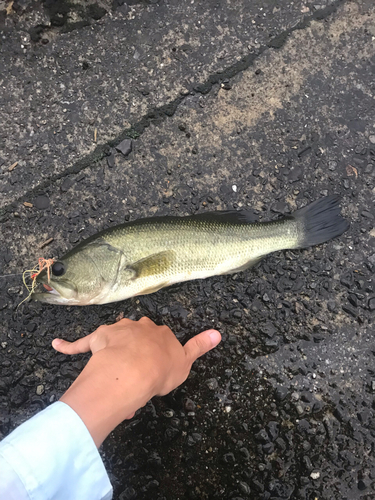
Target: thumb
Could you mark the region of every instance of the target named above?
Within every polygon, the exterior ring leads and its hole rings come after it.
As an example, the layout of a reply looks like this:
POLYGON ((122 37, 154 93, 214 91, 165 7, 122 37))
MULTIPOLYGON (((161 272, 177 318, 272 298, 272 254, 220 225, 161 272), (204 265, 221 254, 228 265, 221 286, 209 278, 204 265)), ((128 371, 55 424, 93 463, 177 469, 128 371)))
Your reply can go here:
POLYGON ((184 347, 186 355, 188 359, 191 364, 198 358, 213 348, 218 345, 221 340, 221 336, 219 332, 215 330, 207 330, 197 335, 191 339, 186 343, 184 347))
POLYGON ((57 351, 62 353, 71 355, 81 353, 90 352, 90 339, 91 335, 87 335, 89 336, 84 337, 73 342, 69 342, 61 339, 54 339, 52 343, 52 347, 57 351))

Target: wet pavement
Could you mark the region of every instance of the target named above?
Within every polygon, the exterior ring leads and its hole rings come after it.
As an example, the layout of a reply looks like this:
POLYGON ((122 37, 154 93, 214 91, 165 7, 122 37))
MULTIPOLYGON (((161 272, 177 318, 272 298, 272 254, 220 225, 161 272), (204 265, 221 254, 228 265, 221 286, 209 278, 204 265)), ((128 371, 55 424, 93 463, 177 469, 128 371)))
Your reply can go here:
POLYGON ((259 221, 278 217, 332 192, 342 196, 342 211, 351 224, 349 231, 334 241, 304 251, 278 252, 247 272, 177 285, 154 294, 104 306, 74 308, 28 303, 15 310, 26 294, 19 276, 3 278, 0 299, 0 437, 59 397, 81 370, 88 357, 66 357, 51 351, 50 342, 57 335, 73 340, 122 314, 133 319, 146 315, 171 327, 182 341, 213 325, 223 333, 223 343, 196 363, 187 382, 168 397, 156 398, 129 423, 119 426, 103 445, 102 454, 115 490, 115 499, 366 499, 375 499, 375 364, 374 321, 375 299, 375 9, 372 1, 300 2, 273 1, 251 2, 120 2, 42 3, 26 1, 0 4, 0 217, 1 223, 0 274, 17 273, 34 266, 39 256, 56 257, 98 230, 147 215, 182 215, 213 210, 247 208, 259 221))

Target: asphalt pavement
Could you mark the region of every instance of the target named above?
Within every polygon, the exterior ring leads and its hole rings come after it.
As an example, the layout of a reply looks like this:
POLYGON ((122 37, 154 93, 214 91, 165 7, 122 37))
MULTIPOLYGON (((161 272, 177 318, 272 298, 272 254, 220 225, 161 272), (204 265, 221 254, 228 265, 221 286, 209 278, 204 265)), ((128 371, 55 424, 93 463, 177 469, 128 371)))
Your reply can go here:
POLYGON ((172 328, 182 342, 208 327, 216 327, 224 336, 221 345, 198 361, 186 383, 167 397, 155 398, 131 420, 117 427, 100 449, 115 490, 114 500, 136 499, 375 500, 375 346, 374 339, 375 277, 375 7, 372 0, 177 1, 173 0, 78 2, 0 1, 0 275, 17 274, 0 280, 0 438, 36 412, 59 398, 84 366, 88 356, 67 357, 52 351, 51 340, 56 336, 74 340, 123 315, 135 319, 145 315, 172 328), (343 215, 351 222, 349 232, 326 244, 300 251, 277 252, 246 272, 176 285, 156 293, 113 304, 77 308, 26 302, 17 311, 17 306, 26 295, 20 273, 35 266, 39 257, 58 257, 96 231, 130 220, 153 215, 185 215, 213 210, 248 209, 256 220, 271 220, 292 212, 323 195, 340 194, 343 215))

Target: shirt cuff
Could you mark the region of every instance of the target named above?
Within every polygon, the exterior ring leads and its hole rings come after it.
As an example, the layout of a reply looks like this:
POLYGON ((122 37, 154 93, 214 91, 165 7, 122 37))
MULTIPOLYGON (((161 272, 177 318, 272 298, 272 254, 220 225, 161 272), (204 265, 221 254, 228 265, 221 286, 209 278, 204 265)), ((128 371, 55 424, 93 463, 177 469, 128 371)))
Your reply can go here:
MULTIPOLYGON (((9 467, 13 469, 22 483, 29 497, 35 500, 43 500, 47 499, 62 500, 71 499, 110 500, 112 496, 112 488, 103 463, 93 440, 83 421, 69 406, 62 402, 56 402, 27 421, 15 430, 0 443, 0 462, 3 458, 9 467)), ((0 494, 1 490, 1 478, 0 480, 0 494)))

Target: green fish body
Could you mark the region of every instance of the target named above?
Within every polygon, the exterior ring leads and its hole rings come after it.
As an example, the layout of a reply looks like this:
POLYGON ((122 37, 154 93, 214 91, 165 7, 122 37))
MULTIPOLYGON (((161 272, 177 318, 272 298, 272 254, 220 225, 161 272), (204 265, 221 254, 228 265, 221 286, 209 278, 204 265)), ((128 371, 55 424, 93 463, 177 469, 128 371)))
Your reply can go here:
POLYGON ((104 231, 87 239, 52 265, 49 282, 46 270, 39 274, 37 281, 45 286, 47 292, 33 294, 32 298, 49 303, 71 305, 103 304, 123 300, 134 296, 152 293, 164 287, 180 282, 239 272, 252 266, 269 253, 280 250, 302 248, 322 243, 343 233, 350 224, 340 216, 339 197, 329 195, 288 216, 272 222, 253 223, 247 211, 214 212, 184 217, 157 217, 137 220, 104 231))

